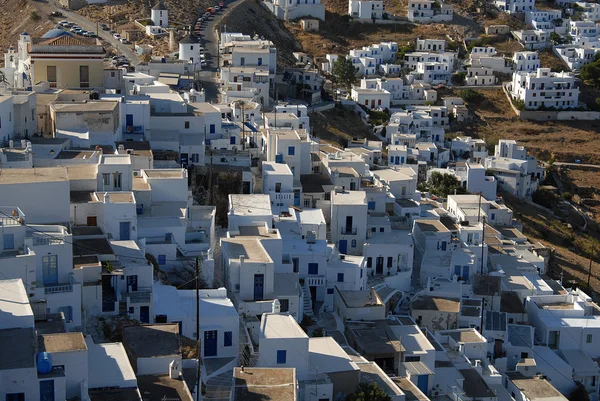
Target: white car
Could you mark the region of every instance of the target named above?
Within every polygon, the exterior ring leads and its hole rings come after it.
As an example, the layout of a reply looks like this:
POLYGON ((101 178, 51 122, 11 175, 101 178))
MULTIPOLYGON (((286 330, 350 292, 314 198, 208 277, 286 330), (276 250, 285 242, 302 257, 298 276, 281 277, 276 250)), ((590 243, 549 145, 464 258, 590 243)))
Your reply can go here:
POLYGON ((126 38, 120 38, 119 41, 123 44, 127 44, 129 43, 126 38))
POLYGON ((113 36, 114 38, 120 40, 118 39, 122 39, 121 38, 120 34, 117 33, 113 34, 113 36))

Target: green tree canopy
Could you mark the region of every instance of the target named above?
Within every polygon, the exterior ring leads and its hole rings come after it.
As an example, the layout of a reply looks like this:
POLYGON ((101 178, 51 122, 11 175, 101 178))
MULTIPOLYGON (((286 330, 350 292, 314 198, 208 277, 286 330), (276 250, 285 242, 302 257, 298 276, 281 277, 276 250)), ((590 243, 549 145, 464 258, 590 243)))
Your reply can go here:
POLYGON ((373 383, 360 383, 357 388, 355 392, 346 396, 345 401, 392 401, 391 397, 384 392, 376 383, 372 382, 373 383))
POLYGON ((460 185, 460 183, 453 175, 440 173, 438 172, 433 172, 428 180, 425 185, 425 189, 433 194, 444 198, 455 193, 458 194, 465 194, 466 190, 460 185))
POLYGON ((600 53, 597 53, 594 61, 582 67, 580 74, 580 78, 585 81, 586 81, 591 85, 596 88, 600 88, 600 53))
POLYGON ((334 61, 332 70, 333 74, 339 83, 349 88, 356 80, 356 73, 358 72, 358 68, 354 67, 352 60, 344 56, 340 56, 337 60, 334 61))

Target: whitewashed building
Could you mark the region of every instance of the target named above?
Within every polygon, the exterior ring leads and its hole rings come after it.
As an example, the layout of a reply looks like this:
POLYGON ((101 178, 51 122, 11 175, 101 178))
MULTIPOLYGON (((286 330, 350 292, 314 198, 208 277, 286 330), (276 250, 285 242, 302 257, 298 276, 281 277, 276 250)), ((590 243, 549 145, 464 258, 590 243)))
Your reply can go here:
POLYGON ((432 0, 409 0, 407 10, 408 21, 422 23, 436 23, 450 21, 453 19, 453 9, 452 5, 447 4, 442 1, 440 2, 436 2, 432 0))
POLYGON ((551 72, 549 68, 539 68, 534 72, 527 72, 523 71, 514 73, 510 89, 513 99, 518 99, 523 101, 526 109, 538 109, 542 107, 558 109, 578 108, 579 89, 575 85, 575 78, 572 74, 567 72, 555 73, 551 72))

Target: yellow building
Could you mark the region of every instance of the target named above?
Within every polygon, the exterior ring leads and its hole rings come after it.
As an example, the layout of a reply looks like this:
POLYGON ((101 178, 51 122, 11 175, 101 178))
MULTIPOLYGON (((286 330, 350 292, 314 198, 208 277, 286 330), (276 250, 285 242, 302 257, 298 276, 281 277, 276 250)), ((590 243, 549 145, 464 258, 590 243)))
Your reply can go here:
POLYGON ((73 36, 68 32, 58 29, 53 29, 45 34, 42 38, 32 39, 29 45, 28 52, 31 69, 31 82, 36 83, 45 81, 49 82, 51 87, 63 89, 94 88, 102 88, 104 83, 104 62, 105 50, 97 39, 93 39, 73 36))

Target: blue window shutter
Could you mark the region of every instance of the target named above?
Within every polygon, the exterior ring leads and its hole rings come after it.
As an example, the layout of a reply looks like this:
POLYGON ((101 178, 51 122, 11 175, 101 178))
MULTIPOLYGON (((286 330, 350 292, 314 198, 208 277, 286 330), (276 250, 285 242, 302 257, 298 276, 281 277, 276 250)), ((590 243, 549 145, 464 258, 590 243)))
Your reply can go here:
POLYGON ((344 280, 344 273, 338 273, 337 276, 337 282, 343 282, 344 280))
POLYGON ((278 350, 277 353, 277 364, 285 364, 286 362, 286 350, 278 350))
POLYGON ((288 149, 288 155, 295 155, 295 147, 293 146, 289 146, 288 149))
POLYGON ((232 346, 232 333, 231 331, 227 331, 225 332, 224 333, 224 346, 227 347, 232 346))
POLYGON ((314 275, 318 275, 318 263, 309 263, 308 266, 308 274, 314 275))
POLYGON ((163 265, 166 264, 166 255, 158 255, 158 263, 159 265, 163 265))

